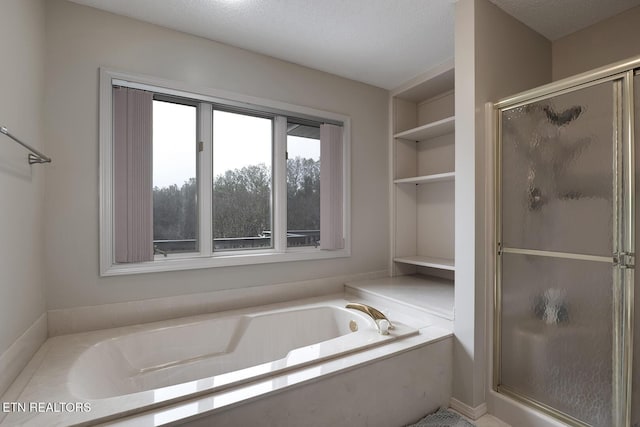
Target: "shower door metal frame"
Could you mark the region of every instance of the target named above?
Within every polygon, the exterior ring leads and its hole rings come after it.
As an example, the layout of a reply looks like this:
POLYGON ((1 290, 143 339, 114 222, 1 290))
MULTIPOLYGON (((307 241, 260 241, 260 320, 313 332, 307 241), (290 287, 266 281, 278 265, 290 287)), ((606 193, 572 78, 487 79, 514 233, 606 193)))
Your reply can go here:
POLYGON ((613 328, 612 357, 612 412, 611 417, 613 425, 621 427, 630 427, 633 359, 633 322, 635 231, 635 163, 634 140, 634 75, 640 73, 640 57, 636 57, 521 93, 501 100, 493 105, 494 126, 496 138, 496 153, 494 173, 495 216, 494 220, 495 240, 495 262, 493 298, 494 307, 493 330, 493 381, 492 388, 496 391, 548 414, 572 426, 588 426, 579 420, 542 403, 529 398, 500 384, 501 372, 501 343, 502 253, 515 253, 611 263, 613 271, 613 291, 612 318, 613 328), (609 81, 613 83, 614 92, 613 179, 614 190, 613 195, 614 222, 613 227, 613 253, 611 257, 594 256, 547 251, 502 248, 502 206, 501 202, 502 154, 501 113, 507 110, 609 81))

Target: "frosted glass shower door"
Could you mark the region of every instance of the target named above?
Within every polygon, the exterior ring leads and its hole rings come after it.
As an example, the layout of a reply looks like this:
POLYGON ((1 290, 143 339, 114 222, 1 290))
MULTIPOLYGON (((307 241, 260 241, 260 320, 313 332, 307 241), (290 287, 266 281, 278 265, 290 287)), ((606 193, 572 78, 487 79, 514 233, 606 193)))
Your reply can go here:
POLYGON ((500 122, 501 147, 500 180, 499 283, 497 385, 498 390, 551 413, 572 425, 612 426, 613 326, 614 289, 616 277, 612 254, 616 251, 617 214, 615 191, 617 151, 620 83, 609 80, 501 111, 500 122))

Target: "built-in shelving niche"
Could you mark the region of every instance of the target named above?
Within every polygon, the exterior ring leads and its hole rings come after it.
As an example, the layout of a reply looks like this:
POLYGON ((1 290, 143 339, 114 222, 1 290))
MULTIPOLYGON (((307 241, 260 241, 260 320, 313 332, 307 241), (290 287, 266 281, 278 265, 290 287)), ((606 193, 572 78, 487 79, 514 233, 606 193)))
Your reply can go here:
POLYGON ((391 254, 390 263, 391 277, 347 283, 346 288, 350 294, 383 304, 386 299, 406 305, 408 310, 417 310, 443 320, 442 327, 451 327, 454 316, 454 289, 455 283, 454 240, 455 142, 454 95, 454 77, 453 60, 391 92, 390 178, 391 196, 391 254))
MULTIPOLYGON (((454 250, 455 133, 454 98, 454 70, 452 61, 400 87, 391 93, 391 114, 392 134, 390 143, 392 156, 391 166, 392 192, 391 202, 392 228, 391 269, 393 277, 418 273, 423 275, 409 281, 412 295, 420 293, 420 283, 424 283, 424 290, 428 296, 434 276, 438 276, 440 285, 448 283, 453 290, 455 273, 454 250)), ((401 288, 408 286, 405 279, 389 282, 397 287, 395 294, 405 295, 401 288)))

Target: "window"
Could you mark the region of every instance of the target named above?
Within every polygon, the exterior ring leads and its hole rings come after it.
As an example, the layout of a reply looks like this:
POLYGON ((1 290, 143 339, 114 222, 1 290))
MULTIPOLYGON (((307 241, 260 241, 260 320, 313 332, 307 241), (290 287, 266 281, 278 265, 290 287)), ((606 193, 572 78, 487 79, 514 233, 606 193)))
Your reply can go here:
POLYGON ((103 69, 101 75, 100 143, 101 151, 101 275, 108 275, 340 257, 349 256, 349 119, 345 116, 282 103, 209 90, 191 90, 183 84, 130 75, 103 69))
POLYGON ((287 129, 287 247, 294 247, 309 246, 318 247, 320 239, 320 126, 306 125, 288 121, 287 129))
POLYGON ((152 112, 153 130, 152 136, 153 154, 152 168, 153 172, 153 234, 154 254, 186 253, 198 251, 197 183, 196 154, 197 108, 193 105, 187 105, 173 101, 154 99, 152 112))
POLYGON ((272 227, 272 173, 273 119, 225 111, 213 110, 213 157, 214 161, 213 204, 213 221, 214 251, 273 247, 271 231, 272 227))

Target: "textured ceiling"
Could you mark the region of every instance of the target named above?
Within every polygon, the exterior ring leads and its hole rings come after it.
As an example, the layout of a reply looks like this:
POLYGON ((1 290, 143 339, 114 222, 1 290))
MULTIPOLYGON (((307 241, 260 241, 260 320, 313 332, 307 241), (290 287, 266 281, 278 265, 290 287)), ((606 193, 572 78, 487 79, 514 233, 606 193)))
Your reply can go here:
MULTIPOLYGON (((454 8, 456 0, 70 0, 75 2, 225 43, 384 88, 391 89, 454 56, 454 8)), ((490 0, 510 14, 549 39, 554 40, 640 4, 640 0, 490 0)))
POLYGON ((454 0, 161 0, 71 0, 79 3, 225 43, 384 88, 391 89, 453 56, 454 40, 454 0))
POLYGON ((640 5, 640 0, 489 0, 505 11, 552 41, 622 12, 632 7, 640 5))

